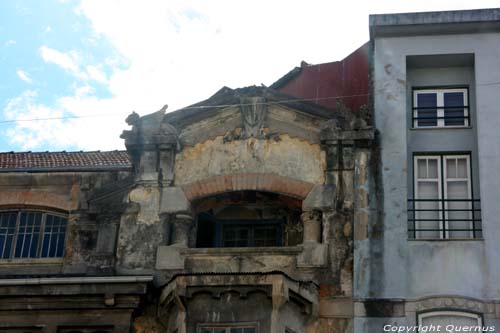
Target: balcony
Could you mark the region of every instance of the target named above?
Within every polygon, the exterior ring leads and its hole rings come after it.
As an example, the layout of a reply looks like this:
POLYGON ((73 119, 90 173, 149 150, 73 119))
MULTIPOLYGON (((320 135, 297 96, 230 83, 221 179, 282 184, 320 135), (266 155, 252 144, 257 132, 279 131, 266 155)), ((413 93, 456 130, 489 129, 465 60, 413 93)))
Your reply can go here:
POLYGON ((480 203, 480 199, 408 199, 408 239, 482 239, 482 225, 480 203))

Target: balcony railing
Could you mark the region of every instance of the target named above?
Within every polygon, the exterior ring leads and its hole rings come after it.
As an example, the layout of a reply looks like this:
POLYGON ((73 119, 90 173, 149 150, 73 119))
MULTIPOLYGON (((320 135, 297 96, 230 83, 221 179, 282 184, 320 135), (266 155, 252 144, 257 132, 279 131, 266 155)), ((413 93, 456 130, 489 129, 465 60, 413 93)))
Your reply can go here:
POLYGON ((476 238, 482 238, 482 227, 480 203, 480 199, 408 199, 408 237, 411 239, 453 239, 476 238))
POLYGON ((468 106, 450 106, 446 107, 442 106, 440 107, 413 107, 413 112, 412 123, 413 128, 430 127, 464 126, 470 126, 471 122, 469 108, 468 106))

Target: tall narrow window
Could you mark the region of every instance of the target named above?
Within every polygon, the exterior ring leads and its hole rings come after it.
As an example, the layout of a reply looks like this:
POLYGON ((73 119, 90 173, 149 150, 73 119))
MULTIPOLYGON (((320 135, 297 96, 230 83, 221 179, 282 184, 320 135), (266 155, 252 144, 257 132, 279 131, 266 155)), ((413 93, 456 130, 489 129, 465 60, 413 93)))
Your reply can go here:
POLYGON ((454 89, 416 89, 413 93, 413 128, 448 127, 464 127, 470 125, 470 117, 468 97, 468 90, 465 88, 458 88, 454 89))
POLYGON ((442 198, 441 175, 441 160, 439 156, 424 156, 415 158, 415 199, 419 200, 416 204, 418 210, 416 220, 417 238, 441 238, 441 225, 440 216, 442 208, 442 202, 439 200, 442 198))
POLYGON ((37 258, 55 258, 63 256, 67 225, 67 217, 58 214, 40 211, 20 210, 22 211, 8 211, 0 212, 0 259, 37 258))
POLYGON ((447 231, 445 235, 446 238, 472 238, 472 212, 470 211, 472 207, 471 187, 470 163, 469 156, 461 156, 451 155, 442 157, 445 161, 444 176, 444 181, 445 203, 445 215, 447 231))
POLYGON ((470 155, 423 155, 414 157, 414 199, 410 199, 409 215, 410 223, 410 236, 417 238, 470 238, 477 237, 480 230, 480 218, 478 218, 477 200, 473 199, 472 193, 471 178, 470 155))

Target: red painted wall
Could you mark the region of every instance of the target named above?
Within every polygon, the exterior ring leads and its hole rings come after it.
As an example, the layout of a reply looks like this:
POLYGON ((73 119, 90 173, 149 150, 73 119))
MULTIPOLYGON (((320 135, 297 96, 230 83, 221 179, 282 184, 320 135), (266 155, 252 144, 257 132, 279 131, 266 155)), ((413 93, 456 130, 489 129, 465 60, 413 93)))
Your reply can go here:
POLYGON ((347 107, 354 111, 358 110, 361 105, 368 105, 369 83, 369 43, 366 43, 341 61, 334 62, 315 65, 307 65, 303 66, 299 74, 287 82, 281 87, 278 90, 289 95, 306 99, 311 99, 316 103, 331 108, 335 108, 337 99, 340 98, 347 107))

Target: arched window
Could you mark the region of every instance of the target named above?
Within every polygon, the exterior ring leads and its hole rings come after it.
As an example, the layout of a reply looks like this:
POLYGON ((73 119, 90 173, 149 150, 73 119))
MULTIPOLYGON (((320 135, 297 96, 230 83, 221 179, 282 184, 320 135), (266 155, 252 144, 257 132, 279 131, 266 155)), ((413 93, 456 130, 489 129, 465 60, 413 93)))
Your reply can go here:
POLYGON ((482 327, 482 320, 480 315, 475 313, 456 311, 434 311, 428 312, 420 313, 418 317, 418 324, 421 326, 426 326, 428 327, 432 325, 437 326, 441 326, 443 331, 450 332, 462 332, 464 331, 463 327, 482 327))
POLYGON ((24 210, 6 210, 0 211, 0 259, 41 258, 54 258, 63 257, 67 226, 67 217, 63 214, 48 211, 23 209, 24 210))

